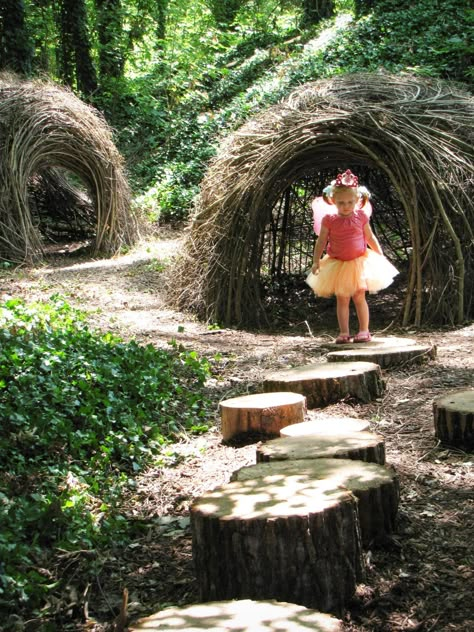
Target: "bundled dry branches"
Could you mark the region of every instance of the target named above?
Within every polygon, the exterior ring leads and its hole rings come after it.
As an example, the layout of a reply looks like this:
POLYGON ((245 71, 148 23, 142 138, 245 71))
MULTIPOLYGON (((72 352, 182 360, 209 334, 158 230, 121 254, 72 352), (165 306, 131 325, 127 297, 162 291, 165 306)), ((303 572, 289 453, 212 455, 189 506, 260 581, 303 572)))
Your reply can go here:
MULTIPOLYGON (((38 177, 45 183, 58 169, 74 174, 85 186, 93 203, 95 216, 94 241, 94 253, 112 254, 123 244, 132 244, 137 236, 137 226, 130 214, 130 195, 121 157, 113 142, 111 131, 99 113, 82 102, 70 92, 47 81, 24 81, 13 75, 4 73, 0 75, 0 257, 15 262, 30 261, 40 256, 43 248, 41 229, 30 207, 29 191, 33 180, 38 177)), ((61 178, 56 175, 54 182, 60 187, 61 178)))
POLYGON ((363 165, 387 177, 405 214, 411 235, 412 248, 406 296, 402 318, 404 324, 434 321, 445 323, 461 322, 472 313, 474 286, 473 131, 472 124, 474 107, 471 95, 445 82, 404 75, 356 74, 305 85, 295 91, 283 102, 250 121, 224 141, 203 182, 196 215, 181 259, 174 274, 173 300, 178 307, 194 309, 202 317, 226 324, 256 324, 265 316, 260 293, 260 273, 265 227, 270 221, 273 207, 288 185, 316 167, 327 170, 342 165, 363 165))

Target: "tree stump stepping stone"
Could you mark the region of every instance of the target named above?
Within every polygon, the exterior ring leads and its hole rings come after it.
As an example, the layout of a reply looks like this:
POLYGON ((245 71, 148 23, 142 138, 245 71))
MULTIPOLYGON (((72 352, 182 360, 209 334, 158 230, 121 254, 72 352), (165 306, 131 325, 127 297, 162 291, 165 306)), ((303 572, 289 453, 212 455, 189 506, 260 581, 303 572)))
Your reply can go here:
POLYGON ((380 435, 368 432, 354 432, 343 435, 315 435, 282 437, 258 444, 256 450, 256 457, 257 463, 275 461, 328 458, 357 460, 375 463, 382 465, 385 463, 385 453, 384 438, 380 435))
POLYGON ((314 477, 318 479, 327 479, 330 483, 351 491, 357 498, 362 541, 364 548, 374 544, 383 544, 389 534, 393 533, 399 504, 399 479, 393 468, 376 464, 344 459, 316 459, 318 460, 275 461, 243 467, 232 474, 231 480, 259 479, 262 486, 271 486, 282 477, 292 476, 299 477, 314 477))
POLYGON ((167 608, 151 616, 142 619, 133 626, 129 628, 130 632, 157 632, 166 631, 189 632, 221 632, 225 630, 241 632, 283 631, 292 632, 343 632, 343 626, 342 621, 328 614, 318 612, 293 603, 277 602, 273 600, 257 601, 247 599, 244 600, 218 601, 181 607, 175 607, 167 608))
POLYGON ((280 430, 280 437, 316 435, 341 434, 343 435, 355 432, 367 431, 371 428, 369 422, 360 419, 348 417, 338 417, 334 416, 321 418, 294 424, 285 427, 280 430))
POLYGON ((306 397, 308 409, 315 408, 338 402, 348 396, 352 396, 366 403, 379 397, 383 394, 385 386, 379 365, 369 362, 329 362, 294 367, 269 374, 264 378, 263 387, 266 392, 290 391, 302 394, 306 397))
POLYGON ((474 451, 474 389, 453 391, 438 398, 433 402, 435 434, 442 444, 462 449, 469 452, 474 451))
POLYGON ((278 477, 274 482, 262 485, 261 478, 230 482, 204 494, 193 502, 190 509, 192 537, 192 550, 201 600, 206 601, 234 599, 274 599, 340 615, 354 594, 357 582, 363 580, 363 564, 357 499, 349 490, 339 487, 328 480, 300 474, 278 477))
POLYGON ((406 345, 394 346, 383 345, 366 347, 366 343, 357 343, 351 347, 329 352, 326 357, 329 362, 343 362, 366 361, 373 362, 378 365, 383 369, 393 368, 402 365, 411 365, 425 362, 436 357, 437 349, 435 345, 410 344, 406 345))
POLYGON ((326 342, 321 344, 321 348, 330 350, 331 351, 351 349, 357 349, 361 347, 368 348, 391 347, 395 348, 418 344, 415 339, 392 336, 385 337, 379 336, 372 336, 371 342, 359 343, 350 342, 342 344, 337 344, 334 342, 326 342))
POLYGON ((303 395, 291 392, 273 392, 248 395, 225 400, 219 404, 223 439, 227 440, 236 435, 253 431, 269 435, 278 436, 280 429, 290 424, 302 422, 305 416, 306 408, 306 399, 303 395))

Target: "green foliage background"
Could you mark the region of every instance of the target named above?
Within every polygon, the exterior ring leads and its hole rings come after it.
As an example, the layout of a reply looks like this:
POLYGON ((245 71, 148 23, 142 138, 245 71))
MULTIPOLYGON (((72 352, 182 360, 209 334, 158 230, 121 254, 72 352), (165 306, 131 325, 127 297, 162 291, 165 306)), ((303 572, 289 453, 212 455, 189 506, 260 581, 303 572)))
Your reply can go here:
POLYGON ((158 65, 146 77, 140 76, 127 83, 132 93, 140 95, 140 104, 127 126, 120 126, 119 144, 127 156, 133 156, 131 174, 139 204, 148 208, 151 220, 176 221, 187 217, 209 158, 214 154, 219 140, 253 115, 284 97, 297 85, 347 72, 372 71, 406 72, 422 76, 440 77, 472 85, 472 48, 473 12, 464 0, 422 0, 416 3, 380 0, 372 11, 358 19, 354 19, 351 2, 338 3, 336 15, 306 29, 299 29, 297 15, 283 12, 278 16, 277 28, 269 28, 269 20, 248 22, 243 19, 233 33, 206 32, 198 40, 208 42, 211 35, 214 46, 196 57, 193 49, 189 49, 190 56, 176 58, 173 78, 164 82, 158 65))
POLYGON ((90 330, 85 314, 74 309, 59 296, 52 296, 49 302, 28 304, 18 299, 9 299, 0 306, 0 452, 0 613, 6 616, 26 608, 31 612, 42 606, 45 596, 58 586, 49 574, 36 570, 47 567, 54 550, 94 549, 127 541, 130 536, 130 527, 121 513, 120 500, 123 488, 131 485, 133 476, 152 464, 159 468, 165 446, 188 433, 199 433, 207 429, 210 415, 209 402, 203 394, 203 386, 209 374, 209 363, 192 351, 186 351, 173 343, 168 351, 90 330))
MULTIPOLYGON (((382 70, 448 79, 472 87, 473 12, 469 0, 382 0, 371 2, 335 0, 331 18, 309 20, 303 0, 108 0, 9 0, 0 6, 0 68, 31 74, 46 74, 71 88, 102 111, 115 130, 116 142, 126 159, 137 207, 146 211, 151 224, 183 222, 188 217, 203 174, 221 139, 249 118, 286 96, 296 85, 349 72, 382 70)), ((47 304, 29 304, 11 298, 0 307, 0 619, 11 614, 43 618, 51 617, 48 596, 62 590, 61 579, 50 571, 56 551, 94 550, 128 541, 132 528, 120 511, 122 489, 133 484, 133 476, 149 465, 160 466, 164 447, 185 433, 205 431, 211 417, 204 391, 210 363, 172 344, 166 352, 90 330, 85 315, 71 308, 63 299, 54 296, 47 304)))
POLYGON ((420 0, 415 3, 405 0, 333 0, 333 16, 321 20, 304 13, 314 5, 307 0, 222 0, 69 0, 9 1, 0 16, 0 42, 0 68, 15 64, 15 55, 29 58, 17 63, 19 68, 31 67, 31 73, 45 73, 67 84, 101 110, 115 129, 117 143, 127 160, 137 206, 145 209, 151 222, 178 222, 188 218, 199 183, 220 139, 254 114, 287 95, 292 88, 305 82, 358 70, 401 72, 450 79, 472 87, 473 11, 469 0, 420 0), (21 40, 22 46, 9 51, 6 43, 21 40), (14 14, 15 20, 5 19, 14 14))

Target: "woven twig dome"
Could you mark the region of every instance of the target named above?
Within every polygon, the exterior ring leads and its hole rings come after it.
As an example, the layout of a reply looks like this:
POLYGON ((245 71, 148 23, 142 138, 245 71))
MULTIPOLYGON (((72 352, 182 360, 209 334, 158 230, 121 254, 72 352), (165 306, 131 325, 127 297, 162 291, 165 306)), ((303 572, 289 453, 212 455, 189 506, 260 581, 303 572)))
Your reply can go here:
POLYGON ((473 227, 474 223, 473 118, 474 106, 472 97, 461 89, 446 82, 404 75, 380 74, 347 75, 302 86, 283 101, 247 123, 223 142, 203 181, 195 215, 184 249, 184 253, 173 274, 172 298, 178 307, 194 309, 202 318, 229 325, 261 324, 265 319, 265 308, 261 294, 262 257, 266 247, 264 235, 277 201, 289 184, 317 168, 323 170, 361 166, 379 173, 391 187, 411 241, 405 302, 400 317, 404 324, 441 323, 459 323, 472 314, 474 286, 473 227))
MULTIPOLYGON (((130 194, 121 157, 113 142, 110 129, 98 112, 84 103, 70 92, 48 81, 26 81, 6 72, 0 76, 0 144, 1 150, 0 173, 0 257, 14 262, 31 261, 40 257, 44 246, 40 223, 31 206, 31 189, 39 185, 53 188, 48 202, 63 204, 66 199, 71 203, 75 196, 64 174, 72 174, 87 190, 91 203, 85 204, 78 193, 77 214, 84 213, 85 224, 91 224, 91 207, 93 211, 93 253, 113 254, 122 244, 131 244, 137 238, 137 225, 130 213, 130 194)), ((53 215, 56 209, 49 209, 53 215)))

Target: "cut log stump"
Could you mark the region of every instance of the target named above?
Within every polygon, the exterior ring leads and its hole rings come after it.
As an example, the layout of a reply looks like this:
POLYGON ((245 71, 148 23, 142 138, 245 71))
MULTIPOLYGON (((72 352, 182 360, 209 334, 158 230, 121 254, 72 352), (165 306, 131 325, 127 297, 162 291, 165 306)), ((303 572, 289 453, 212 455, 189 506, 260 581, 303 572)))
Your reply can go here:
POLYGON ((385 464, 385 451, 383 436, 368 432, 354 432, 346 435, 318 435, 282 437, 258 444, 256 450, 256 458, 257 462, 328 458, 339 458, 357 460, 381 464, 385 464))
POLYGON ((334 362, 300 366, 280 371, 267 375, 264 379, 264 390, 268 392, 289 391, 299 393, 307 397, 307 408, 316 408, 337 402, 348 396, 352 396, 364 402, 369 402, 379 397, 383 394, 385 387, 380 368, 377 364, 366 362, 334 362))
POLYGON ((166 631, 189 632, 221 632, 225 630, 241 632, 261 632, 265 630, 296 632, 343 632, 343 622, 328 614, 321 613, 292 603, 271 601, 233 600, 231 601, 219 601, 182 607, 167 608, 149 617, 143 618, 130 628, 130 632, 157 632, 166 631))
POLYGON ((383 369, 387 369, 404 365, 420 364, 436 357, 437 350, 436 346, 432 345, 411 344, 402 346, 392 347, 386 345, 365 347, 366 343, 358 343, 349 349, 345 349, 329 352, 326 357, 329 362, 346 362, 363 361, 372 362, 379 365, 383 369))
POLYGON ((363 578, 360 531, 357 499, 349 490, 341 488, 327 480, 299 474, 279 477, 263 486, 260 479, 230 482, 204 494, 191 505, 192 550, 201 600, 206 601, 249 598, 254 599, 273 599, 297 604, 340 615, 354 594, 357 582, 363 578))
POLYGON ((451 392, 435 400, 433 404, 434 417, 435 435, 443 444, 454 447, 460 448, 466 451, 470 452, 474 450, 474 389, 469 389, 451 392))
POLYGON ((227 440, 236 435, 253 431, 272 436, 278 436, 281 428, 293 423, 298 423, 304 420, 306 409, 306 398, 302 395, 291 392, 274 392, 248 395, 225 400, 220 403, 221 422, 223 439, 227 440))
POLYGON ((320 347, 329 351, 334 351, 350 349, 367 348, 393 347, 395 348, 403 346, 403 347, 411 345, 417 344, 415 339, 391 336, 386 337, 378 336, 373 336, 370 342, 362 343, 357 343, 351 342, 343 344, 337 344, 334 342, 325 342, 320 345, 320 347))
POLYGON ((383 545, 389 535, 394 531, 399 502, 399 479, 394 469, 376 464, 344 459, 316 459, 318 460, 276 461, 243 467, 232 474, 231 480, 259 479, 262 486, 272 486, 280 477, 295 476, 327 479, 331 484, 349 490, 357 497, 362 541, 364 548, 375 544, 383 545))
POLYGON ((369 430, 370 426, 369 422, 360 419, 348 417, 324 417, 286 426, 280 430, 280 437, 316 435, 344 435, 369 430))

